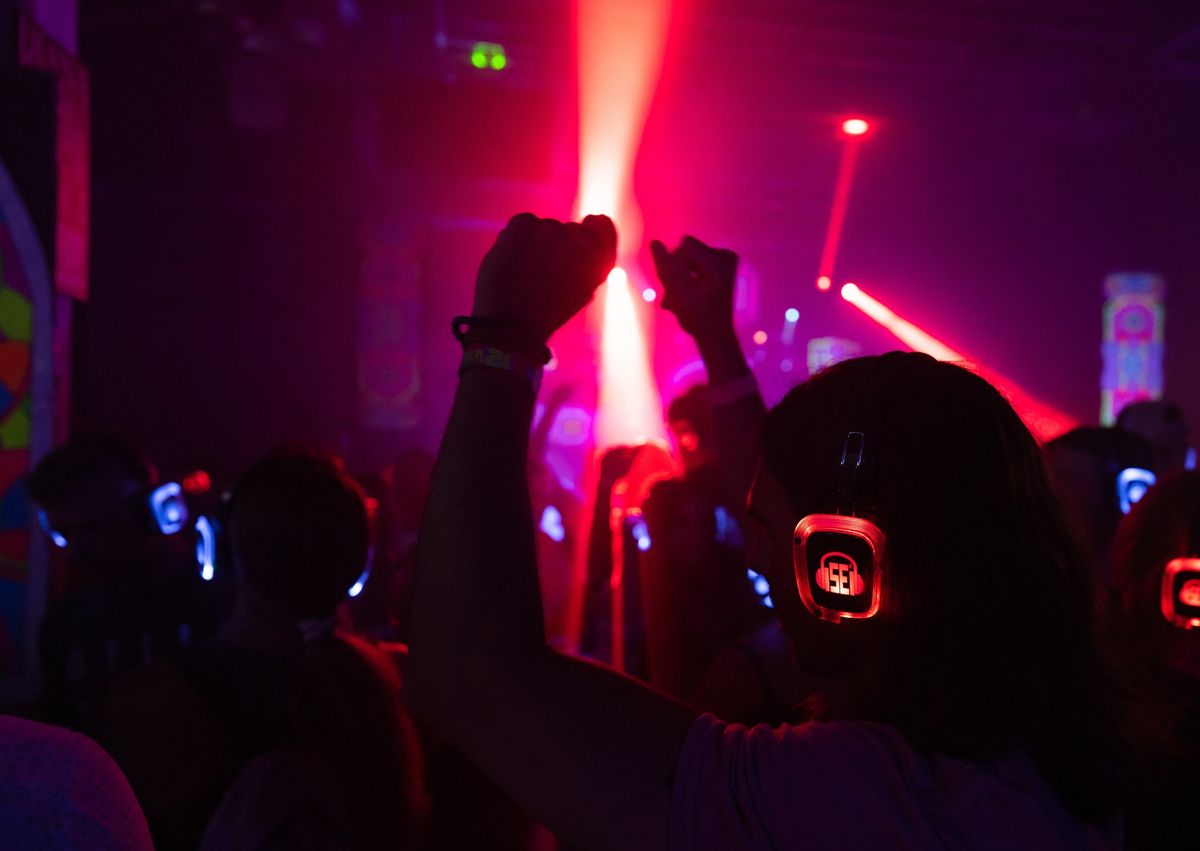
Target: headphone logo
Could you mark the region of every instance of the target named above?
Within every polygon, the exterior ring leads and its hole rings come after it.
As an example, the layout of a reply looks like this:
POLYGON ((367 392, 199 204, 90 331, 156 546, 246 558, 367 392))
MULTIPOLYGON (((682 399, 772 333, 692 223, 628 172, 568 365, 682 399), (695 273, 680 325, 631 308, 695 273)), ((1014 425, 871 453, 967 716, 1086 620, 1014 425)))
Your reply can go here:
POLYGON ((828 593, 846 596, 860 596, 865 589, 865 584, 854 558, 844 553, 835 551, 825 554, 821 559, 816 577, 817 587, 828 593))

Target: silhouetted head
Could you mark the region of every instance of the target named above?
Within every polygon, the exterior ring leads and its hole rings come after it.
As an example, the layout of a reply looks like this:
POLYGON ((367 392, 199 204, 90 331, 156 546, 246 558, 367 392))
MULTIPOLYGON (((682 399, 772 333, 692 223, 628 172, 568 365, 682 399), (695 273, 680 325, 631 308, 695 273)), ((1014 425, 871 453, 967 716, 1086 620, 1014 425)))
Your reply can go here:
POLYGON ((303 620, 329 617, 367 566, 370 541, 368 509, 362 491, 336 461, 307 454, 291 453, 268 457, 252 465, 238 480, 231 495, 227 520, 231 547, 243 587, 280 616, 303 620))
POLYGON ((918 354, 891 354, 841 362, 792 390, 769 414, 762 431, 763 461, 751 497, 751 513, 768 532, 773 599, 803 667, 839 678, 842 687, 827 695, 819 714, 829 717, 856 717, 893 723, 916 744, 980 759, 1020 741, 1062 749, 1072 735, 1060 720, 1083 711, 1095 688, 1091 585, 1088 568, 1069 534, 1036 442, 1005 398, 987 382, 965 369, 918 354), (848 432, 864 430, 874 468, 857 500, 858 513, 874 520, 887 536, 881 609, 873 618, 832 623, 819 620, 802 605, 793 571, 792 542, 795 523, 810 513, 835 513, 839 463, 848 432))
POLYGON ((1131 468, 1150 471, 1153 465, 1151 446, 1140 435, 1111 428, 1080 427, 1047 442, 1044 449, 1057 492, 1080 534, 1091 550, 1094 565, 1099 574, 1107 578, 1113 537, 1122 515, 1122 492, 1126 502, 1133 503, 1145 492, 1146 482, 1137 485, 1140 490, 1135 494, 1130 492, 1130 486, 1119 481, 1122 472, 1131 468))
POLYGON ((1153 452, 1152 470, 1161 477, 1184 469, 1189 447, 1189 428, 1179 405, 1166 400, 1149 400, 1131 404, 1122 409, 1117 419, 1117 428, 1141 436, 1150 444, 1153 452))
POLYGON ((104 574, 123 574, 144 557, 149 542, 155 534, 147 501, 151 489, 159 479, 153 464, 123 439, 106 435, 90 435, 77 438, 51 451, 36 466, 26 482, 28 495, 45 513, 48 524, 65 539, 73 557, 104 574))

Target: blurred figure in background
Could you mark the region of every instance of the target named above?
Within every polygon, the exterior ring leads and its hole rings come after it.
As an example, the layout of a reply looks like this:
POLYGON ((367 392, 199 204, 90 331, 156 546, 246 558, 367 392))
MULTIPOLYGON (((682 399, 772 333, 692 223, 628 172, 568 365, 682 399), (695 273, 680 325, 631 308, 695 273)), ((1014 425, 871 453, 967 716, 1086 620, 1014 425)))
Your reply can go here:
POLYGON ((31 473, 26 486, 54 543, 66 552, 66 594, 50 604, 41 627, 39 645, 43 679, 42 708, 48 720, 91 732, 95 707, 109 681, 118 673, 163 658, 172 658, 179 650, 216 633, 220 608, 215 589, 200 578, 191 536, 177 532, 187 528, 177 486, 163 485, 153 464, 120 438, 96 435, 77 438, 49 453, 31 473))
POLYGON ((1187 469, 1195 469, 1195 456, 1189 445, 1189 428, 1180 405, 1166 400, 1135 402, 1123 408, 1118 416, 1116 426, 1120 430, 1140 436, 1149 443, 1152 451, 1151 469, 1160 477, 1187 469))
POLYGON ((1150 445, 1138 435, 1111 428, 1079 427, 1045 444, 1044 453, 1053 475, 1056 490, 1082 543, 1086 545, 1097 573, 1105 584, 1111 584, 1112 543, 1119 521, 1152 485, 1156 478, 1151 470, 1153 459, 1150 445))
POLYGON ((719 653, 762 622, 771 619, 771 613, 761 605, 745 573, 745 556, 741 547, 727 546, 718 535, 718 509, 725 510, 713 501, 713 495, 690 478, 684 476, 655 483, 643 508, 649 543, 641 555, 640 579, 643 595, 649 682, 682 700, 689 700, 703 673, 719 653))
POLYGON ((1188 471, 1169 476, 1152 490, 1119 525, 1114 546, 1114 575, 1117 599, 1130 649, 1150 668, 1174 704, 1180 707, 1178 737, 1182 746, 1173 765, 1157 775, 1143 797, 1142 807, 1130 814, 1128 834, 1131 848, 1165 848, 1177 844, 1182 814, 1191 811, 1200 795, 1200 783, 1194 770, 1200 751, 1200 472, 1188 471))
POLYGON ((422 835, 425 805, 419 746, 411 723, 400 702, 400 679, 391 660, 362 640, 335 631, 335 612, 353 585, 362 580, 369 561, 371 531, 365 494, 334 459, 294 453, 267 457, 251 466, 238 480, 228 500, 227 531, 240 582, 234 612, 219 641, 194 652, 187 672, 229 737, 237 774, 207 829, 202 849, 246 849, 294 847, 363 849, 416 847, 422 835))

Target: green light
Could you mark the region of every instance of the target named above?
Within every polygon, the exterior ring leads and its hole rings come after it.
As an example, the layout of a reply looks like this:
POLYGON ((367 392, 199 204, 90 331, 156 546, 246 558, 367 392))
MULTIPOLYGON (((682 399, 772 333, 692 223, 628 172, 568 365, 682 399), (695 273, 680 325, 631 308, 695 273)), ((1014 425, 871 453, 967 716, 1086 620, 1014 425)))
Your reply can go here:
POLYGON ((502 52, 496 52, 491 58, 491 69, 498 71, 503 70, 507 64, 506 55, 502 52))
POLYGON ((481 69, 487 67, 488 62, 488 58, 484 50, 477 46, 471 53, 471 62, 474 67, 481 69))

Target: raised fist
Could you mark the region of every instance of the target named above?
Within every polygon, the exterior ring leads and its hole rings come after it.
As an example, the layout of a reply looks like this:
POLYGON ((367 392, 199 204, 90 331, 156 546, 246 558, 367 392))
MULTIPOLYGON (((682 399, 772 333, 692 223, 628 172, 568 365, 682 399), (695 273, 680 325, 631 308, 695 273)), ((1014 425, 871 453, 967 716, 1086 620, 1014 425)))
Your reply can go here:
POLYGON ((482 261, 476 282, 473 316, 499 318, 514 322, 542 343, 589 302, 595 290, 605 279, 616 261, 616 233, 612 221, 606 216, 588 216, 580 223, 566 223, 551 219, 541 219, 530 213, 521 213, 512 218, 482 261))
POLYGON ((661 306, 674 314, 684 330, 698 340, 717 333, 731 331, 733 326, 733 304, 738 258, 733 251, 711 247, 690 236, 686 236, 673 252, 657 239, 650 246, 657 273, 665 291, 661 306))

